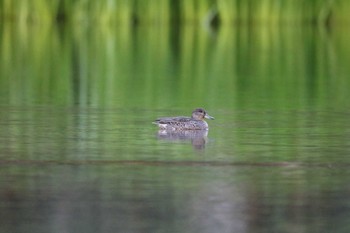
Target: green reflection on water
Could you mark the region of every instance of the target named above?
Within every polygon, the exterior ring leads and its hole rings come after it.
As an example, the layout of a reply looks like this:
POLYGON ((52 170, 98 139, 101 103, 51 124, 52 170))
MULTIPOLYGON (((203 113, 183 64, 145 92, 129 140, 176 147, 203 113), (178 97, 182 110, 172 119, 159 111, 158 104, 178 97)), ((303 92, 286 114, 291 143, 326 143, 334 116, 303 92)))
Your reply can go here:
POLYGON ((266 109, 341 108, 346 109, 349 105, 347 87, 350 81, 347 77, 349 56, 348 35, 344 30, 324 31, 313 27, 289 28, 274 28, 254 27, 222 28, 218 31, 210 32, 199 28, 185 27, 171 29, 166 27, 112 28, 87 29, 34 27, 19 28, 5 23, 1 37, 1 72, 0 76, 1 92, 1 103, 7 105, 44 105, 51 104, 63 106, 134 107, 152 108, 205 106, 209 108, 252 109, 261 108, 266 109))
POLYGON ((348 191, 349 142, 349 65, 349 35, 340 29, 325 31, 319 28, 303 27, 295 29, 254 27, 222 28, 216 32, 193 27, 169 28, 164 27, 108 28, 91 29, 34 27, 20 28, 5 24, 0 38, 0 122, 1 202, 1 210, 10 214, 1 216, 2 225, 13 232, 28 228, 28 222, 45 224, 29 224, 32 230, 62 229, 59 227, 87 232, 106 229, 138 231, 164 229, 175 232, 206 232, 210 232, 213 226, 229 231, 233 218, 239 231, 254 231, 327 232, 334 227, 333 220, 338 223, 337 232, 347 232, 349 202, 346 195, 348 191), (203 106, 217 119, 211 122, 206 144, 199 150, 191 145, 191 140, 165 141, 156 136, 157 130, 149 123, 157 117, 171 115, 187 115, 196 106, 203 106), (74 216, 80 221, 74 222, 70 216, 74 216), (338 213, 336 220, 330 213, 338 213))
MULTIPOLYGON (((313 162, 321 158, 335 162, 343 161, 345 155, 349 152, 347 140, 349 133, 348 111, 349 105, 349 71, 348 34, 341 30, 327 31, 321 28, 308 27, 292 28, 246 27, 231 28, 223 27, 218 31, 209 31, 193 27, 121 27, 115 28, 103 27, 98 29, 69 27, 60 28, 34 27, 14 27, 10 24, 4 24, 1 37, 0 72, 0 102, 2 106, 3 138, 14 143, 5 145, 6 150, 11 151, 11 147, 15 147, 15 158, 26 158, 30 148, 35 159, 48 157, 45 152, 49 151, 50 159, 61 160, 63 155, 69 160, 82 158, 108 160, 113 157, 115 151, 121 152, 119 159, 143 160, 145 155, 151 159, 162 160, 162 152, 151 150, 153 145, 164 150, 164 144, 158 145, 155 130, 149 123, 158 116, 188 115, 194 107, 204 107, 218 119, 210 123, 209 140, 203 138, 201 147, 214 158, 229 162, 246 161, 292 161, 313 162), (146 142, 152 146, 141 148, 146 142), (32 144, 41 146, 31 148, 32 144)), ((192 160, 185 155, 192 149, 181 140, 167 148, 170 160, 192 160)), ((186 140, 195 147, 193 140, 186 140)))

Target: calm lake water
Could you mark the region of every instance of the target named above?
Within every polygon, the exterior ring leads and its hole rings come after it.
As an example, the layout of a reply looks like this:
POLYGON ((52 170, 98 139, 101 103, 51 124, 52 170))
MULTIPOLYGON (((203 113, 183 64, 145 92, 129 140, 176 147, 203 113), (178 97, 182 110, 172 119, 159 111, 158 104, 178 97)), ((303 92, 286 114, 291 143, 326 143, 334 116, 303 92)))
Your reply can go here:
POLYGON ((35 27, 21 28, 4 24, 0 36, 0 218, 1 232, 235 232, 349 232, 350 228, 350 91, 350 57, 349 34, 343 29, 323 30, 319 28, 222 28, 217 31, 194 27, 172 28, 153 27, 84 29, 35 27), (204 132, 163 133, 150 123, 156 118, 164 116, 189 115, 195 107, 203 107, 216 119, 208 122, 211 130, 204 132))

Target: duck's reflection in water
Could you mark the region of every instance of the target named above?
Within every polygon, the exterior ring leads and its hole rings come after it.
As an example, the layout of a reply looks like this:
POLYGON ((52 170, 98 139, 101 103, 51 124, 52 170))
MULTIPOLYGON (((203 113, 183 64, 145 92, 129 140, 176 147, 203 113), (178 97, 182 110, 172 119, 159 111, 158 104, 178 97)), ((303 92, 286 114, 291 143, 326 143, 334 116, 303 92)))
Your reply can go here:
POLYGON ((162 140, 166 140, 174 142, 181 142, 190 141, 194 149, 199 150, 203 150, 208 140, 207 138, 208 132, 208 130, 159 130, 158 133, 158 139, 162 140))

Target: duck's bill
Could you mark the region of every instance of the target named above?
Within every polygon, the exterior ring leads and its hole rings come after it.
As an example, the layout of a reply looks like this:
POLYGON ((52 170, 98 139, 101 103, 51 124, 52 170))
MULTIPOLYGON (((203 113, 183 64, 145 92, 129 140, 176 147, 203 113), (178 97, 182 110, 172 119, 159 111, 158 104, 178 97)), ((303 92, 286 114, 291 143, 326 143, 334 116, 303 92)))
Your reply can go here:
POLYGON ((207 114, 206 113, 205 118, 209 119, 214 120, 215 118, 207 114))

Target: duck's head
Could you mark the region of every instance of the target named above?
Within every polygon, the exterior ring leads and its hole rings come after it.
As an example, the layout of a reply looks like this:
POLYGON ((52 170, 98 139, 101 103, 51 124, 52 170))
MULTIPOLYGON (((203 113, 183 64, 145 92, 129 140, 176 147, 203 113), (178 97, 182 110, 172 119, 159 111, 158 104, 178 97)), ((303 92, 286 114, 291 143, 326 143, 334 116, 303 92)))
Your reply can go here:
POLYGON ((207 114, 207 113, 204 109, 200 108, 195 109, 192 113, 192 118, 198 120, 204 120, 204 118, 210 119, 212 120, 215 118, 211 116, 207 114))

